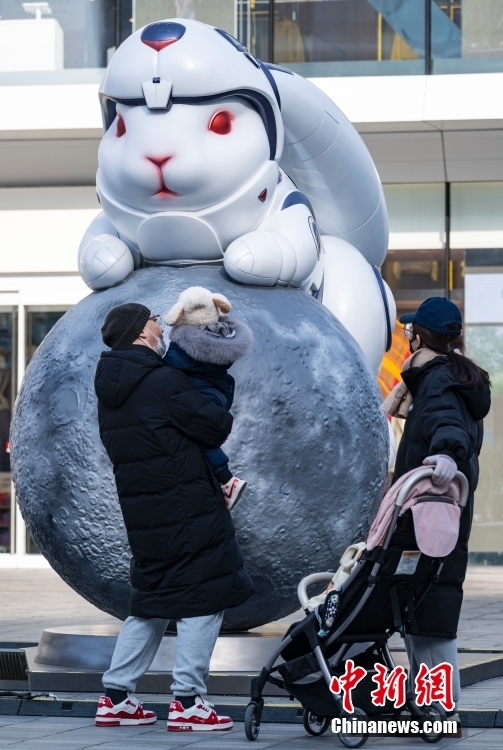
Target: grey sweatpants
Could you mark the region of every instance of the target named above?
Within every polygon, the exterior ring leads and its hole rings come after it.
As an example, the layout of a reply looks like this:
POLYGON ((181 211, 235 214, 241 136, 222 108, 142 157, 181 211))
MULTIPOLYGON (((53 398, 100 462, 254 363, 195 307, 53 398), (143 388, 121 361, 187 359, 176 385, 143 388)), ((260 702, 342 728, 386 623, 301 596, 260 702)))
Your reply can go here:
MULTIPOLYGON (((171 692, 178 696, 207 695, 206 683, 208 678, 210 659, 219 633, 223 618, 223 612, 207 616, 185 618, 177 621, 176 651, 171 692)), ((169 620, 161 618, 148 618, 128 617, 124 623, 117 641, 110 668, 103 676, 103 684, 105 688, 113 688, 133 693, 140 678, 149 668, 157 652, 167 627, 169 620)))
POLYGON ((411 669, 410 668, 409 686, 413 693, 415 692, 415 678, 422 662, 430 669, 443 662, 451 663, 453 667, 453 700, 457 707, 460 699, 460 679, 458 663, 457 646, 457 639, 445 639, 414 635, 407 635, 405 642, 406 648, 411 669))

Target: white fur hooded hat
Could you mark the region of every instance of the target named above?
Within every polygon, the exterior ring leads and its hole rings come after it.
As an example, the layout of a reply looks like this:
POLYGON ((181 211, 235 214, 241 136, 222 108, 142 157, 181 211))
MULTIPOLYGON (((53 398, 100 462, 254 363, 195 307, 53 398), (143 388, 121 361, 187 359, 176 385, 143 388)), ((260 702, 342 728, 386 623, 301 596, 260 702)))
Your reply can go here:
POLYGON ((168 326, 184 325, 205 326, 213 325, 217 323, 221 313, 225 314, 231 312, 232 306, 228 299, 223 295, 218 293, 214 293, 207 289, 199 286, 195 286, 186 289, 180 294, 177 302, 168 312, 163 318, 168 326))

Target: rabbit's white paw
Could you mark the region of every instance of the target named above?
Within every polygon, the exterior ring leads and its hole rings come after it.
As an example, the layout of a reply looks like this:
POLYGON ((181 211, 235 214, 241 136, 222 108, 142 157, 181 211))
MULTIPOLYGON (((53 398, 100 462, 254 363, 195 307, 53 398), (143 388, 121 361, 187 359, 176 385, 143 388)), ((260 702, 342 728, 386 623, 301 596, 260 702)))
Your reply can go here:
POLYGON ((224 255, 224 267, 228 274, 237 281, 250 285, 265 286, 297 284, 294 280, 297 265, 295 250, 288 240, 282 234, 258 230, 241 236, 228 247, 224 255))
POLYGON ((134 269, 134 262, 131 252, 125 243, 116 236, 109 234, 100 234, 90 238, 84 237, 79 250, 78 262, 79 270, 83 280, 92 290, 99 290, 109 288, 117 285, 124 281, 134 269))

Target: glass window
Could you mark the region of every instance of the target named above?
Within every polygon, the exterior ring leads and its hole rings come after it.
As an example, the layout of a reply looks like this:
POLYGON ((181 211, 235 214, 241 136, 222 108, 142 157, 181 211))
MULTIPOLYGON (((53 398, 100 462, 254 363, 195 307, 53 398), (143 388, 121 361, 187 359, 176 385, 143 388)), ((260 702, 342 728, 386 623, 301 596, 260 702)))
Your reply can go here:
POLYGON ((170 18, 181 18, 194 19, 220 28, 235 36, 236 34, 237 10, 235 0, 136 0, 133 6, 134 28, 138 29, 149 23, 159 20, 170 18))
MULTIPOLYGON (((56 323, 64 314, 68 308, 66 307, 42 307, 35 306, 27 308, 26 314, 26 349, 25 353, 26 361, 27 366, 36 350, 45 337, 56 323)), ((40 552, 27 530, 26 539, 26 552, 30 554, 35 554, 40 552)))
POLYGON ((263 60, 270 61, 269 16, 270 0, 137 0, 133 4, 133 19, 134 29, 138 29, 147 24, 159 20, 169 18, 191 18, 220 28, 231 34, 245 44, 251 53, 263 60))
POLYGON ((431 52, 434 73, 478 72, 503 70, 503 0, 432 0, 431 25, 431 52))
POLYGON ((399 184, 397 185, 385 185, 384 190, 388 212, 390 238, 389 245, 390 249, 413 249, 422 248, 439 249, 445 247, 445 184, 399 184))
MULTIPOLYGON (((484 421, 484 441, 480 456, 480 479, 475 496, 474 517, 473 526, 470 538, 470 551, 485 553, 485 559, 494 562, 500 560, 503 553, 503 512, 501 470, 500 466, 503 453, 503 326, 494 324, 484 325, 467 325, 465 335, 467 354, 490 373, 492 388, 492 401, 490 413, 484 421)), ((499 271, 503 274, 503 263, 499 271)), ((503 261, 503 250, 501 254, 503 261)))
POLYGON ((425 0, 304 0, 300 2, 286 2, 282 0, 275 0, 274 35, 274 62, 281 63, 305 76, 423 74, 424 70, 425 28, 425 0))
MULTIPOLYGON (((60 70, 64 68, 104 68, 116 47, 116 0, 49 0, 45 2, 24 2, 20 0, 0 0, 0 72, 15 71, 37 71, 60 70)), ((130 23, 124 38, 132 31, 130 23)))
MULTIPOLYGON (((485 183, 451 183, 451 248, 503 248, 503 182, 489 182, 485 183)), ((502 26, 503 24, 503 0, 502 1, 502 26)))
POLYGON ((11 538, 13 510, 13 504, 11 494, 11 482, 9 436, 11 416, 15 395, 15 366, 16 317, 13 311, 0 308, 0 553, 7 553, 11 551, 11 538))
POLYGON ((416 309, 424 299, 434 295, 446 296, 453 270, 446 244, 446 188, 444 183, 432 184, 411 184, 385 185, 384 190, 388 211, 390 235, 389 250, 382 268, 383 276, 392 290, 396 300, 399 314, 416 309))
POLYGON ((236 0, 236 30, 234 34, 250 51, 253 54, 262 60, 272 62, 273 58, 270 13, 271 4, 270 0, 236 0))
POLYGON ((28 365, 36 350, 46 336, 58 320, 64 315, 68 308, 56 306, 52 307, 43 307, 33 306, 26 309, 26 365, 28 365))
POLYGON ((0 71, 52 71, 75 68, 102 68, 106 66, 116 48, 132 31, 152 22, 167 18, 191 18, 224 29, 239 39, 260 59, 285 65, 306 76, 382 75, 492 71, 503 70, 503 0, 301 0, 297 3, 286 0, 39 0, 27 2, 20 0, 0 0, 0 71))
POLYGON ((431 296, 444 296, 446 285, 446 276, 445 249, 433 250, 422 249, 417 250, 400 249, 402 250, 390 250, 382 267, 383 277, 391 288, 397 303, 414 310, 425 299, 431 296))
POLYGON ((169 17, 192 18, 224 29, 242 41, 252 53, 263 60, 283 64, 305 76, 314 76, 415 73, 424 74, 425 27, 425 0, 302 0, 298 2, 274 1, 273 50, 270 33, 270 0, 140 0, 133 4, 134 29, 139 28, 147 23, 169 17))

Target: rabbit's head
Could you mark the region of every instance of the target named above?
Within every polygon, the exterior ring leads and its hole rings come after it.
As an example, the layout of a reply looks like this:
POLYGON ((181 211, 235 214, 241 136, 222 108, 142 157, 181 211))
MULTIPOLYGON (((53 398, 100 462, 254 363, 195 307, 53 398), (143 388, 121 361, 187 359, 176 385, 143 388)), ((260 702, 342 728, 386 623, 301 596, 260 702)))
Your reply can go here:
POLYGON ((170 210, 190 211, 202 209, 220 202, 234 195, 269 159, 268 139, 259 115, 249 102, 233 96, 215 102, 195 105, 174 104, 169 111, 151 111, 145 106, 129 106, 117 103, 117 116, 100 144, 99 161, 101 176, 110 193, 122 203, 148 213, 170 210))
POLYGON ((268 70, 227 33, 194 21, 184 19, 150 24, 127 39, 116 52, 110 64, 100 92, 106 132, 99 148, 99 166, 102 183, 116 200, 132 208, 144 212, 201 210, 231 198, 270 160, 280 160, 283 140, 283 128, 272 77, 268 70))

